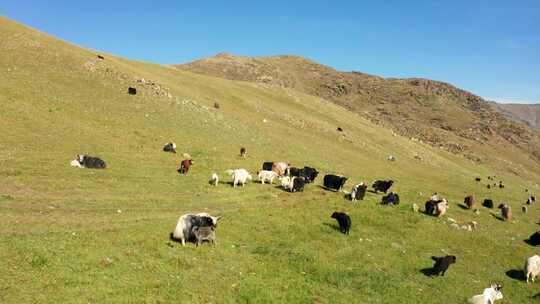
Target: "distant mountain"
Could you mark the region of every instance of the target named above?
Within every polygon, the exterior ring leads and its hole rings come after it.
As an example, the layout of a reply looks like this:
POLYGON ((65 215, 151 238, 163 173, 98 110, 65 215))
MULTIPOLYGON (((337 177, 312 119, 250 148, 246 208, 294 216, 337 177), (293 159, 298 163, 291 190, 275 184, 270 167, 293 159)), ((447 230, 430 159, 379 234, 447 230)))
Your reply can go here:
POLYGON ((540 130, 540 104, 511 104, 495 103, 495 107, 502 113, 507 117, 515 121, 525 123, 534 128, 540 130))
POLYGON ((540 161, 540 141, 538 132, 528 126, 508 119, 483 99, 477 96, 446 83, 425 79, 404 79, 384 78, 357 72, 342 72, 298 56, 277 56, 252 58, 222 53, 215 56, 181 65, 176 65, 177 68, 203 74, 234 80, 246 81, 290 88, 326 99, 357 113, 380 125, 391 128, 395 133, 425 142, 465 156, 475 161, 481 161, 492 156, 493 149, 500 150, 512 146, 526 153, 538 162, 540 161), (487 151, 482 155, 479 145, 487 151))

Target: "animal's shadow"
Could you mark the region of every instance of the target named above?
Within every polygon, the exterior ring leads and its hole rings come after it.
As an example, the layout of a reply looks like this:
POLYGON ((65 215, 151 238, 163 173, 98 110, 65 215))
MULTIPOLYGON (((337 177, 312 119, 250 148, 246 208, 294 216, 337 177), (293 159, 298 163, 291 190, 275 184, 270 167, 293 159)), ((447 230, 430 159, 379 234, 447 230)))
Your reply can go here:
POLYGON ((460 206, 460 208, 465 210, 469 210, 469 207, 463 204, 459 203, 457 204, 459 208, 460 206))
POLYGON ((525 243, 531 246, 537 246, 537 245, 532 243, 530 239, 531 238, 523 240, 525 243))
MULTIPOLYGON (((170 247, 174 247, 171 242, 180 243, 181 243, 181 240, 174 238, 173 234, 171 231, 169 238, 169 240, 168 244, 170 247)), ((192 236, 184 241, 186 241, 186 243, 191 243, 195 244, 196 242, 196 240, 194 236, 192 236)))
POLYGON ((523 271, 524 270, 512 269, 507 271, 506 270, 506 275, 510 278, 521 281, 525 281, 526 279, 525 275, 523 271))
MULTIPOLYGON (((232 184, 232 182, 226 182, 219 180, 218 181, 218 185, 229 184, 233 185, 232 184)), ((210 180, 208 182, 209 185, 214 186, 214 181, 210 180)))
POLYGON ((374 190, 368 190, 370 189, 366 190, 366 191, 374 194, 378 194, 378 192, 374 190))
POLYGON ((436 276, 437 272, 436 271, 433 267, 428 267, 430 268, 425 268, 420 270, 420 272, 426 276, 431 277, 436 276))
POLYGON ((287 193, 293 193, 287 189, 283 188, 281 185, 277 185, 273 187, 276 189, 287 193))
POLYGON ((505 221, 506 220, 502 217, 498 215, 491 213, 492 216, 497 219, 501 221, 505 221))
POLYGON ((319 187, 321 189, 332 192, 336 192, 336 193, 340 191, 338 190, 331 189, 321 185, 316 186, 319 187))
POLYGON ((324 223, 324 225, 332 228, 340 232, 341 232, 340 227, 337 225, 336 224, 324 223))

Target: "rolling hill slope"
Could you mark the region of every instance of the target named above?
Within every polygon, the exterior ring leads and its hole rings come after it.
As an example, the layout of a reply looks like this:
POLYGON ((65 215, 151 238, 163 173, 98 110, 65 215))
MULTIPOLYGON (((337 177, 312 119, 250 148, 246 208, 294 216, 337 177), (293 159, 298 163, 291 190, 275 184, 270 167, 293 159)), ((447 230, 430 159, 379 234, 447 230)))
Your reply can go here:
POLYGON ((507 276, 505 272, 522 267, 525 259, 536 251, 522 241, 538 228, 539 208, 532 205, 527 215, 517 212, 529 194, 540 193, 537 164, 520 154, 516 156, 518 175, 508 172, 508 162, 477 164, 463 157, 399 135, 333 102, 289 88, 209 77, 171 67, 133 61, 106 54, 99 60, 96 52, 61 41, 0 16, 0 178, 0 303, 264 303, 277 302, 300 303, 459 303, 496 281, 503 282, 505 299, 512 303, 526 303, 540 291, 540 285, 529 285, 507 276), (350 177, 346 189, 361 181, 370 182, 377 178, 394 178, 403 204, 393 207, 379 205, 381 194, 368 193, 366 200, 351 205, 342 194, 320 188, 320 178, 302 193, 288 193, 275 186, 253 182, 240 189, 233 189, 222 171, 231 168, 245 168, 255 173, 263 161, 287 161, 296 166, 311 165, 322 173, 339 173, 350 177), (224 216, 217 229, 218 246, 184 247, 167 239, 180 215, 189 212, 207 212, 224 216), (436 190, 452 202, 448 216, 462 223, 473 220, 479 222, 479 231, 469 232, 452 228, 446 218, 440 219, 410 212, 412 203, 422 204, 436 190), (468 193, 509 203, 515 209, 515 221, 506 223, 495 218, 493 211, 482 208, 479 216, 457 206, 468 193), (458 261, 443 278, 428 278, 419 271, 432 265, 430 255, 458 255, 458 261), (177 143, 179 152, 189 152, 195 161, 190 174, 180 177, 175 171, 182 157, 161 152, 162 145, 171 140, 177 143), (71 168, 68 163, 79 152, 101 157, 109 163, 106 171, 71 168), (329 215, 337 209, 349 213, 354 221, 350 236, 340 235, 329 215), (495 175, 506 183, 505 189, 486 189, 485 182, 487 175, 495 175), (218 172, 223 182, 215 188, 207 183, 212 172, 218 172), (237 153, 242 145, 248 149, 248 157, 242 160, 237 153), (137 95, 126 94, 129 86, 137 88, 137 95), (390 153, 397 156, 396 163, 385 160, 390 153), (473 182, 476 176, 484 177, 481 183, 473 182))
MULTIPOLYGON (((453 153, 460 154, 476 162, 487 163, 499 162, 498 158, 504 158, 510 161, 527 166, 534 162, 536 166, 540 161, 540 134, 535 130, 521 124, 512 122, 491 107, 489 103, 479 97, 445 83, 424 79, 387 79, 358 72, 341 72, 334 69, 297 56, 279 56, 250 58, 223 53, 215 56, 174 67, 194 72, 229 79, 271 84, 290 88, 331 101, 363 116, 375 123, 390 128, 400 135, 412 138, 417 138, 435 147, 441 147, 453 153), (506 147, 516 148, 509 152, 506 147)), ((510 169, 516 173, 520 170, 510 169)))

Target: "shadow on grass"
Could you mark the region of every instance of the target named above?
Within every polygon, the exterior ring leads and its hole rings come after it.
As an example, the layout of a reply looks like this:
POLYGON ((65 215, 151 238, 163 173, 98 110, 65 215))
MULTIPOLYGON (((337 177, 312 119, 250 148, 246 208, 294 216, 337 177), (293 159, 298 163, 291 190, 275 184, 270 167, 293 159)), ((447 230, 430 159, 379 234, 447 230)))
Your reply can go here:
MULTIPOLYGON (((181 240, 177 239, 174 237, 172 231, 169 236, 169 242, 167 242, 167 245, 172 248, 174 248, 175 247, 173 243, 177 243, 181 244, 181 240)), ((192 243, 194 244, 196 243, 196 239, 193 237, 190 238, 185 240, 186 244, 188 243, 192 243)))
POLYGON ((525 275, 523 271, 524 270, 513 269, 506 271, 506 274, 509 278, 521 281, 525 281, 526 279, 525 275))
POLYGON ((317 185, 318 188, 328 191, 337 193, 338 192, 340 191, 338 190, 336 190, 328 188, 322 185, 317 185))
POLYGON ((491 213, 491 217, 492 216, 497 219, 504 222, 505 220, 504 218, 498 215, 491 213))
POLYGON ((468 206, 464 205, 465 204, 458 203, 458 207, 460 207, 460 208, 465 210, 469 210, 468 206))
POLYGON ((531 246, 537 246, 540 244, 536 244, 531 241, 530 238, 529 239, 525 239, 524 242, 531 246))
POLYGON ((434 268, 430 267, 429 268, 425 268, 420 270, 420 272, 426 276, 431 277, 432 277, 436 275, 436 272, 434 268))
POLYGON ((341 233, 340 227, 337 225, 336 224, 324 223, 324 225, 332 228, 340 232, 341 233))
POLYGON ((278 185, 279 186, 274 186, 275 189, 280 190, 287 193, 293 193, 287 189, 283 188, 282 186, 278 185))
POLYGON ((366 190, 366 191, 374 194, 378 194, 378 192, 374 190, 366 190))

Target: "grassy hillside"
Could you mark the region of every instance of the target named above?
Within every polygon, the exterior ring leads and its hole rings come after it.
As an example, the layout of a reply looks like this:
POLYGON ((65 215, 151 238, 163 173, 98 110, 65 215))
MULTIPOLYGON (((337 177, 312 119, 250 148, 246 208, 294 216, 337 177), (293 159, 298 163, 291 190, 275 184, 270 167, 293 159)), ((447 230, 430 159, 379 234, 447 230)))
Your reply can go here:
POLYGON ((500 157, 507 160, 503 167, 517 175, 521 171, 520 166, 540 168, 540 133, 528 126, 510 121, 481 98, 446 83, 424 79, 402 79, 384 78, 357 72, 342 72, 298 56, 244 57, 223 53, 176 67, 180 69, 228 79, 263 83, 291 88, 312 95, 324 98, 357 113, 375 123, 392 129, 400 135, 411 138, 417 138, 435 147, 439 147, 456 154, 462 155, 476 162, 492 165, 500 164, 500 157))
POLYGON ((522 268, 525 258, 539 252, 522 241, 538 228, 539 208, 534 205, 526 216, 518 211, 529 193, 540 193, 538 174, 524 166, 517 176, 497 167, 474 164, 467 159, 397 135, 331 102, 284 88, 208 77, 160 65, 131 61, 103 53, 105 60, 99 60, 94 51, 79 48, 0 17, 0 180, 0 303, 286 303, 459 303, 496 281, 504 283, 505 303, 528 303, 540 290, 540 284, 528 285, 505 274, 509 270, 522 268), (368 193, 367 200, 353 204, 344 199, 344 194, 325 191, 318 180, 302 193, 287 193, 274 186, 251 183, 240 189, 232 189, 222 171, 231 168, 245 168, 254 173, 263 161, 286 161, 297 166, 312 165, 324 173, 341 173, 350 177, 347 188, 360 181, 370 182, 376 178, 393 178, 403 203, 397 207, 379 206, 380 195, 368 193), (217 229, 218 245, 196 248, 191 243, 184 248, 168 239, 180 215, 189 212, 206 212, 224 216, 217 229), (468 193, 507 202, 514 208, 515 220, 509 223, 498 220, 485 208, 478 216, 457 206, 468 193), (438 219, 410 212, 412 202, 421 204, 436 190, 452 202, 448 216, 438 219), (456 254, 458 261, 443 278, 428 278, 419 271, 432 265, 430 255, 456 254), (110 167, 101 171, 72 168, 68 163, 79 152, 104 158, 110 167), (195 163, 187 177, 175 173, 182 156, 160 152, 165 142, 176 141, 180 152, 190 153, 195 163), (353 226, 350 236, 340 235, 330 214, 337 209, 351 214, 353 226), (474 177, 495 174, 505 182, 506 188, 488 190, 483 183, 474 183, 474 177), (476 220, 480 231, 468 232, 452 228, 446 218, 462 222, 476 220), (207 183, 213 171, 219 172, 223 182, 216 188, 207 183), (238 157, 240 146, 248 147, 248 159, 238 157), (129 86, 137 87, 139 93, 133 97, 126 93, 129 86), (390 153, 397 156, 396 163, 385 160, 390 153))

